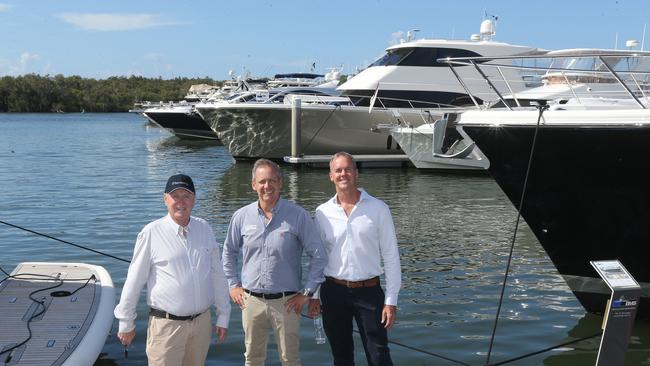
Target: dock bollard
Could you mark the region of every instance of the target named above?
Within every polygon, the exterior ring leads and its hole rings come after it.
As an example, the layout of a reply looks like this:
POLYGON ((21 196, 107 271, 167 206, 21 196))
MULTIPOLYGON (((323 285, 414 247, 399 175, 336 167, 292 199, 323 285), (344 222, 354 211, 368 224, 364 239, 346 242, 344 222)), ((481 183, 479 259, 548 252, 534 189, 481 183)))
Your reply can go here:
POLYGON ((301 145, 301 98, 294 98, 292 101, 291 128, 291 157, 299 157, 300 153, 301 145))

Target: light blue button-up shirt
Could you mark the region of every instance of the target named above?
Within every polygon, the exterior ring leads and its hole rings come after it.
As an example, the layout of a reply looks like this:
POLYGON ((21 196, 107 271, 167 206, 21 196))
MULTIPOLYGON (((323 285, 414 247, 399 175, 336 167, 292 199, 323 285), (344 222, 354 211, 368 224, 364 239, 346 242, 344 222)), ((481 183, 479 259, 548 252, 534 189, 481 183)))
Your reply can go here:
POLYGON ((231 219, 223 250, 223 261, 224 269, 230 288, 240 286, 251 291, 263 293, 276 293, 288 291, 299 291, 303 288, 315 290, 318 285, 324 281, 323 270, 328 261, 325 248, 321 240, 317 226, 307 211, 295 204, 280 198, 273 209, 272 220, 266 224, 264 215, 256 201, 237 210, 231 219), (302 256, 303 250, 310 259, 309 268, 304 287, 301 286, 302 272, 302 256), (238 260, 241 254, 242 262, 241 279, 238 273, 238 260))

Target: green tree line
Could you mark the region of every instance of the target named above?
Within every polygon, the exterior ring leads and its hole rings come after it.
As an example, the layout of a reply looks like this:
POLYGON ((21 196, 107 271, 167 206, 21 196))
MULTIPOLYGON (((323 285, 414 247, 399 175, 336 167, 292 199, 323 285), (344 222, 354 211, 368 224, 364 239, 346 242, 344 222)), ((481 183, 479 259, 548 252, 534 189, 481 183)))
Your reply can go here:
POLYGON ((15 77, 9 76, 0 77, 0 112, 125 112, 133 108, 133 103, 141 101, 174 101, 181 100, 187 93, 191 85, 203 83, 213 85, 218 85, 222 83, 209 78, 178 78, 165 80, 160 78, 148 78, 136 76, 124 77, 112 77, 104 79, 83 78, 79 76, 45 75, 29 74, 15 77))

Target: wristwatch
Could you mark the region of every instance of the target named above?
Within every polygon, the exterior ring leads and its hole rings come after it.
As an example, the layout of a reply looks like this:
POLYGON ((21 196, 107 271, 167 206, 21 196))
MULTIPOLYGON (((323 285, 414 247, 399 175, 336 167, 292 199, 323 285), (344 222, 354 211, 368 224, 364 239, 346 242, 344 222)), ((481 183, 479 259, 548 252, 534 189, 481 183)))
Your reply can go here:
POLYGON ((313 296, 314 292, 309 288, 305 288, 302 293, 302 295, 311 298, 313 296))

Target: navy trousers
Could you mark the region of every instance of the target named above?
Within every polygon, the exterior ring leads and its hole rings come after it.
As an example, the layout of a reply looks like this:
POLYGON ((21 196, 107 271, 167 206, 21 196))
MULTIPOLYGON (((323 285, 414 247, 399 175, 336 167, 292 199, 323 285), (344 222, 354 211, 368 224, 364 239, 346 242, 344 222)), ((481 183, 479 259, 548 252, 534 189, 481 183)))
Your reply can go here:
POLYGON ((354 366, 353 321, 355 320, 360 333, 367 360, 369 366, 393 366, 388 346, 387 332, 381 323, 381 316, 384 304, 385 295, 380 285, 372 287, 352 289, 326 280, 321 286, 320 294, 322 306, 323 325, 331 348, 335 366, 354 366))

